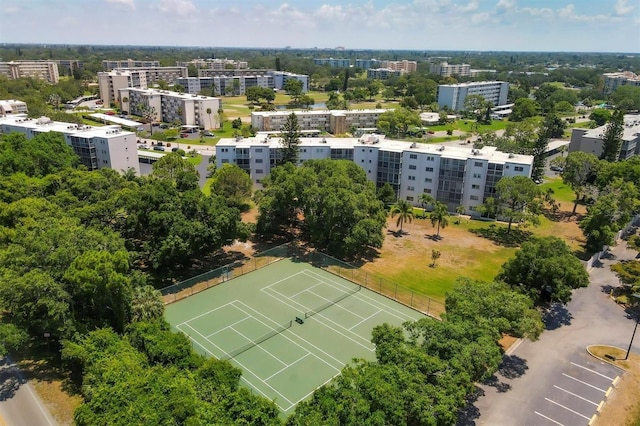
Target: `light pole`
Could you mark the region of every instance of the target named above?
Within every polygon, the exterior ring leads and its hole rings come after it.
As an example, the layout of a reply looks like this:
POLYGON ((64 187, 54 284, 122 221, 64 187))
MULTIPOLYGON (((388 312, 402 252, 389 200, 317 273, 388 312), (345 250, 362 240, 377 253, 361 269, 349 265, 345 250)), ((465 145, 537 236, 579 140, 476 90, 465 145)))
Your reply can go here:
MULTIPOLYGON (((640 313, 636 312, 636 321, 630 343, 625 357, 624 360, 628 359, 633 342, 638 325, 640 321, 640 313)), ((634 292, 633 297, 637 299, 640 299, 640 293, 635 293, 634 292)))

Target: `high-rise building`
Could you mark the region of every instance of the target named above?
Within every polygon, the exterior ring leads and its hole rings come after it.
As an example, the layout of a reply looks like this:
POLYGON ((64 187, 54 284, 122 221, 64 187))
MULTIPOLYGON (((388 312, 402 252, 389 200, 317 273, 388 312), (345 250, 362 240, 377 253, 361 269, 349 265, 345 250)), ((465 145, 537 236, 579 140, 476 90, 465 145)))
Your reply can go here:
POLYGON ((160 67, 159 61, 155 60, 136 60, 128 59, 126 60, 104 60, 102 61, 104 69, 108 71, 121 68, 143 68, 160 67))
POLYGON ((464 109, 464 103, 467 96, 472 95, 479 95, 495 106, 503 105, 507 103, 507 99, 509 83, 498 81, 487 81, 483 82, 474 82, 446 85, 438 85, 438 107, 442 108, 446 107, 454 111, 458 111, 464 109))
POLYGON ((26 114, 28 111, 27 105, 25 102, 17 100, 0 100, 0 117, 11 115, 20 114, 26 114))
POLYGON ((445 62, 430 64, 430 73, 438 75, 444 77, 455 75, 463 77, 467 77, 471 75, 471 69, 469 64, 460 64, 456 65, 445 62))

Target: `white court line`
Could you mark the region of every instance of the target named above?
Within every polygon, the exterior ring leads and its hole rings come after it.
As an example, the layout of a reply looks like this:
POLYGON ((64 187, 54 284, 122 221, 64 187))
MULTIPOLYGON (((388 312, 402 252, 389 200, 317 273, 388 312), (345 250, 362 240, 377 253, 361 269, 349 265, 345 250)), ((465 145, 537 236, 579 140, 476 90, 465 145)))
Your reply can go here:
MULTIPOLYGON (((363 302, 383 311, 388 314, 397 318, 403 321, 414 321, 415 319, 408 316, 399 310, 382 304, 377 300, 374 299, 369 296, 359 293, 355 296, 359 299, 368 299, 372 302, 367 302, 363 300, 363 302), (391 311, 395 311, 398 315, 393 314, 391 311)), ((342 287, 345 285, 327 278, 327 283, 332 283, 342 287)), ((304 272, 306 272, 317 275, 322 277, 322 275, 312 270, 308 270, 304 272)), ((364 286, 362 287, 371 291, 376 294, 381 295, 373 291, 364 286)), ((384 298, 386 296, 380 295, 384 298)))
POLYGON ((186 324, 192 321, 201 317, 209 314, 215 311, 225 307, 229 305, 233 306, 233 302, 229 302, 225 304, 201 314, 194 317, 181 323, 176 326, 177 327, 181 325, 186 324))
MULTIPOLYGON (((277 357, 275 356, 265 349, 259 344, 258 344, 254 346, 262 350, 268 354, 279 362, 284 365, 286 365, 286 363, 285 363, 277 357)), ((233 328, 231 328, 232 330, 244 338, 247 339, 248 343, 254 343, 254 341, 250 339, 242 333, 239 331, 233 328)), ((272 331, 276 331, 274 330, 272 329, 272 331)), ((272 336, 275 337, 275 336, 276 335, 272 336)))
POLYGON ((544 399, 564 409, 580 416, 587 420, 589 420, 592 418, 583 415, 580 413, 567 407, 552 400, 548 398, 546 398, 544 399))
POLYGON ((250 317, 246 317, 227 326, 217 331, 206 336, 207 340, 212 336, 230 328, 235 331, 237 330, 233 329, 233 326, 244 321, 252 317, 248 316, 250 317))
MULTIPOLYGON (((336 304, 332 305, 335 306, 346 311, 351 314, 361 319, 365 318, 361 316, 354 313, 350 311, 346 308, 340 305, 336 304)), ((312 291, 308 290, 308 292, 328 302, 332 302, 332 300, 322 296, 312 291)), ((356 293, 348 294, 346 292, 341 295, 338 297, 342 297, 346 295, 346 297, 345 298, 351 295, 355 294, 356 293)))
POLYGON ((558 386, 554 385, 554 387, 573 396, 583 400, 597 407, 598 405, 598 403, 596 403, 585 398, 581 396, 571 392, 558 386))
POLYGON ((290 296, 287 297, 292 298, 293 298, 318 286, 325 283, 321 282, 317 282, 316 284, 310 287, 306 288, 301 291, 290 296))
POLYGON ((279 280, 272 283, 267 286, 263 287, 263 289, 265 288, 269 288, 274 285, 287 280, 301 274, 304 274, 304 271, 301 271, 279 280))
MULTIPOLYGON (((342 373, 340 372, 339 372, 327 380, 323 383, 319 385, 310 392, 301 398, 298 402, 294 403, 287 408, 282 410, 284 411, 288 411, 289 410, 302 401, 311 395, 319 388, 325 385, 334 379, 339 375, 342 373)), ((318 358, 317 355, 316 358, 318 358)))
POLYGON ((354 325, 348 329, 350 331, 354 328, 358 326, 362 323, 372 318, 377 315, 383 311, 378 310, 378 311, 368 317, 361 319, 363 320, 359 322, 354 325))
POLYGON ((534 413, 560 426, 564 426, 563 424, 556 421, 542 414, 537 411, 534 411, 534 413))
MULTIPOLYGON (((319 352, 321 352, 326 355, 330 358, 336 361, 344 367, 344 362, 338 359, 319 348, 301 337, 296 335, 296 337, 310 346, 314 348, 319 352)), ((295 345, 308 352, 311 352, 284 334, 283 337, 295 344, 295 345)), ((340 369, 335 367, 322 358, 319 358, 328 365, 338 371, 341 371, 342 366, 340 369)), ((243 304, 247 308, 261 315, 258 311, 240 301, 237 302, 243 304)), ((266 324, 256 317, 257 320, 267 326, 269 326, 266 324)), ((250 313, 245 312, 246 315, 250 313)), ((275 323, 272 319, 271 321, 275 323)))
POLYGON ((573 365, 579 367, 588 371, 595 374, 607 379, 613 381, 614 379, 596 371, 583 366, 575 363, 573 362, 569 362, 573 365))
POLYGON ((573 377, 565 373, 562 373, 562 375, 588 386, 600 391, 604 393, 606 393, 606 390, 604 390, 588 383, 573 377))
POLYGON ((283 363, 284 365, 284 367, 279 370, 263 380, 268 380, 285 370, 297 363, 311 354, 309 351, 308 353, 298 359, 292 363, 291 364, 287 364, 283 363))
MULTIPOLYGON (((235 359, 233 360, 239 365, 245 370, 246 370, 255 377, 264 383, 268 387, 292 405, 293 402, 287 398, 274 388, 259 377, 249 369, 241 363, 235 359)), ((185 325, 190 328, 196 333, 206 340, 206 341, 219 349, 228 356, 228 353, 220 348, 214 343, 210 341, 195 329, 188 324, 185 325)), ((257 387, 250 382, 245 378, 245 379, 252 387, 257 389, 257 387)), ((213 356, 216 356, 201 345, 200 345, 206 351, 213 356)))
MULTIPOLYGON (((320 323, 334 332, 337 333, 350 340, 354 343, 372 352, 376 349, 365 345, 355 340, 351 337, 341 332, 335 328, 331 327, 324 322, 320 322, 320 323)), ((337 323, 330 318, 320 313, 314 315, 323 318, 327 322, 333 323, 337 327, 341 328, 371 345, 371 342, 359 335, 350 331, 339 323, 337 323)), ((288 298, 274 289, 269 290, 276 293, 283 299, 278 298, 268 292, 264 292, 284 304, 294 309, 298 308, 283 300, 288 298)), ((300 303, 290 299, 291 302, 300 306, 306 311, 310 311, 310 308, 300 303)))

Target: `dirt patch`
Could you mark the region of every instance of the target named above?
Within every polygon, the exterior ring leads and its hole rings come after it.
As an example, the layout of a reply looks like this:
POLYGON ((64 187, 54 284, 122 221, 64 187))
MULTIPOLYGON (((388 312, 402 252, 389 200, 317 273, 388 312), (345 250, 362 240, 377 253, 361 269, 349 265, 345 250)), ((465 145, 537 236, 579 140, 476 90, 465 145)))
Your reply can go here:
POLYGON ((614 348, 607 346, 592 346, 588 348, 592 353, 604 361, 611 363, 625 369, 624 373, 612 392, 607 399, 600 413, 593 424, 600 426, 630 426, 639 424, 640 420, 640 400, 637 395, 640 395, 640 355, 633 353, 630 354, 628 360, 622 360, 626 354, 625 350, 618 348, 614 348))

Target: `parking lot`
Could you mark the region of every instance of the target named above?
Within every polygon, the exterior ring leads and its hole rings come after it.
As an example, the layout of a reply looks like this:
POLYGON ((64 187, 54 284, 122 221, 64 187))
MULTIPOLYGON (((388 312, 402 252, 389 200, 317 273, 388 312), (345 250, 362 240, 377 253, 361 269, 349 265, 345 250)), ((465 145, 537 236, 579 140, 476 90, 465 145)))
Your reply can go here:
POLYGON ((533 403, 534 411, 531 416, 531 424, 542 425, 559 425, 564 426, 587 425, 601 407, 612 388, 616 383, 621 372, 615 367, 597 360, 586 354, 577 354, 564 364, 551 386, 547 388, 543 398, 533 403))

